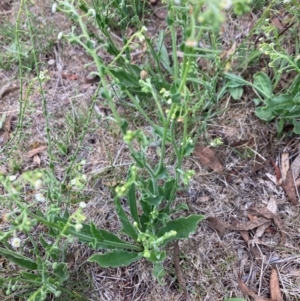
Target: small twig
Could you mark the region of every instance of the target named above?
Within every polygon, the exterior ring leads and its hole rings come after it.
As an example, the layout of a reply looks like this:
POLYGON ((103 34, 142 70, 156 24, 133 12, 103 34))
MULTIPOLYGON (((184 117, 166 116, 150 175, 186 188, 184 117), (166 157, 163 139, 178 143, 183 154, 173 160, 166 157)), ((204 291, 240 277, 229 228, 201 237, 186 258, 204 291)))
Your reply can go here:
POLYGON ((180 267, 179 259, 180 251, 178 241, 177 239, 174 244, 173 258, 175 270, 176 272, 177 280, 184 293, 184 296, 183 294, 185 301, 187 298, 187 291, 186 284, 182 271, 180 267))
POLYGON ((123 151, 125 144, 126 143, 123 143, 120 148, 117 154, 113 163, 113 166, 115 166, 118 160, 120 155, 123 151))

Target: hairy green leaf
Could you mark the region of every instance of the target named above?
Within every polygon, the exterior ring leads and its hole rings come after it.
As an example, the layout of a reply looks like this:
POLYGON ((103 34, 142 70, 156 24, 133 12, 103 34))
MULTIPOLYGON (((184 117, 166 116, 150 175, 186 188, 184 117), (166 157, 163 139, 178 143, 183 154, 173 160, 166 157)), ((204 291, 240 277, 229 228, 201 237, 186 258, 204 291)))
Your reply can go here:
POLYGON ((165 200, 170 200, 171 198, 172 197, 173 200, 174 198, 175 197, 170 195, 172 194, 171 193, 174 187, 175 183, 175 179, 171 179, 173 180, 170 180, 166 182, 165 183, 163 187, 164 189, 164 196, 165 200))
POLYGON ((164 285, 165 284, 163 280, 163 278, 166 274, 166 273, 161 263, 159 262, 155 262, 157 263, 154 263, 153 271, 152 273, 153 275, 161 285, 164 285))
POLYGON ((31 260, 26 257, 19 254, 14 251, 8 250, 9 249, 0 248, 0 254, 7 259, 12 262, 16 264, 21 267, 31 270, 36 270, 38 266, 37 263, 31 260))
POLYGON ((272 108, 267 106, 268 107, 260 107, 256 108, 255 113, 256 116, 262 120, 266 121, 270 121, 274 119, 275 117, 272 111, 272 108))
POLYGON ((234 100, 240 100, 243 94, 243 88, 241 87, 232 87, 230 88, 229 89, 230 95, 232 96, 234 100))
POLYGON ((135 185, 133 184, 132 184, 129 189, 127 193, 127 197, 129 204, 130 212, 132 217, 134 221, 138 223, 138 224, 140 228, 140 223, 137 206, 136 193, 135 185))
POLYGON ((56 275, 59 280, 61 284, 69 278, 69 274, 67 266, 67 263, 58 263, 57 265, 56 263, 53 269, 54 274, 56 275))
POLYGON ((160 61, 164 67, 171 75, 173 74, 173 70, 172 70, 170 61, 167 49, 165 46, 164 42, 165 40, 165 35, 163 30, 159 31, 157 42, 156 41, 156 46, 158 50, 158 56, 160 61))
POLYGON ((254 76, 254 80, 253 84, 254 84, 258 93, 263 97, 267 99, 272 98, 273 94, 273 89, 271 81, 267 74, 266 74, 262 72, 257 72, 254 76))
POLYGON ((155 206, 159 205, 162 201, 163 200, 163 196, 159 195, 160 196, 149 196, 144 198, 144 202, 145 201, 150 204, 154 206, 155 206))
POLYGON ((189 217, 185 217, 179 218, 178 219, 167 222, 166 226, 161 228, 158 232, 158 237, 160 237, 164 235, 164 234, 173 230, 177 232, 176 236, 171 237, 164 242, 164 245, 168 242, 175 239, 184 238, 188 238, 190 234, 194 232, 196 229, 199 222, 205 218, 203 215, 190 215, 189 217))
MULTIPOLYGON (((120 239, 114 234, 105 230, 99 229, 92 223, 90 225, 82 224, 82 229, 78 232, 71 226, 64 230, 64 235, 71 235, 78 239, 81 242, 88 244, 97 250, 100 249, 125 249, 140 250, 142 249, 138 246, 130 244, 120 239)), ((51 226, 61 231, 64 229, 64 225, 68 222, 68 219, 63 218, 55 216, 54 222, 51 226)))
POLYGON ((137 232, 132 223, 128 218, 126 214, 121 205, 120 200, 117 196, 115 199, 115 205, 118 216, 122 225, 122 231, 128 235, 130 237, 135 240, 137 240, 138 236, 137 232))
POLYGON ((300 134, 300 122, 296 120, 294 120, 293 123, 294 127, 294 131, 296 134, 300 134))
POLYGON ((129 265, 131 263, 143 257, 142 256, 142 255, 138 253, 126 251, 127 250, 114 250, 114 251, 103 254, 96 254, 92 256, 88 259, 88 261, 97 263, 102 267, 116 267, 129 265))
POLYGON ((42 284, 42 278, 40 274, 35 274, 23 271, 22 273, 21 271, 21 276, 25 278, 26 279, 33 281, 37 283, 37 282, 41 282, 39 283, 42 284))

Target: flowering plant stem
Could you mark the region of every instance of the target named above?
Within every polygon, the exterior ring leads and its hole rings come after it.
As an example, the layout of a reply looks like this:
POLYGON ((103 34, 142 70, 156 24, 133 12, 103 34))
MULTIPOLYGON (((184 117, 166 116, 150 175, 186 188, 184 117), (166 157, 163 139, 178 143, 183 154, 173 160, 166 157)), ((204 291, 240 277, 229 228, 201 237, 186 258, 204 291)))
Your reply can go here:
MULTIPOLYGON (((135 106, 136 110, 142 115, 152 128, 154 136, 158 135, 160 140, 158 165, 154 166, 146 159, 146 152, 149 145, 149 139, 141 130, 128 132, 126 124, 119 114, 109 89, 107 78, 108 74, 117 85, 120 81, 113 71, 117 63, 123 58, 122 54, 130 47, 135 37, 141 37, 145 32, 144 28, 132 35, 123 48, 110 64, 105 65, 98 56, 96 46, 92 46, 91 39, 83 19, 77 12, 74 6, 69 1, 58 1, 59 7, 61 11, 76 17, 82 32, 81 36, 70 35, 69 39, 81 45, 93 59, 105 98, 113 114, 114 119, 121 129, 129 149, 135 162, 129 172, 127 182, 116 189, 117 196, 115 202, 118 216, 122 225, 122 231, 136 241, 135 245, 120 241, 116 238, 106 240, 100 239, 100 244, 116 248, 132 249, 139 252, 133 253, 126 251, 115 251, 102 255, 98 254, 90 258, 91 261, 97 261, 101 266, 106 266, 108 261, 116 256, 123 259, 122 263, 135 261, 143 256, 155 264, 154 274, 161 283, 164 273, 161 264, 167 254, 161 248, 169 241, 180 238, 186 238, 196 227, 202 216, 192 216, 185 219, 171 220, 170 211, 175 200, 176 192, 180 185, 181 175, 185 175, 181 168, 183 158, 193 150, 187 151, 187 147, 192 146, 188 141, 187 130, 187 120, 186 116, 188 108, 186 83, 193 59, 193 49, 186 47, 182 70, 182 75, 180 79, 177 58, 174 62, 174 73, 178 87, 171 95, 172 102, 168 111, 164 113, 162 96, 158 93, 150 78, 138 81, 142 91, 151 95, 157 108, 159 120, 162 126, 150 119, 146 111, 141 107, 139 98, 126 88, 122 90, 135 106), (165 158, 166 146, 168 142, 172 144, 176 159, 175 169, 173 175, 165 168, 165 158), (184 119, 183 134, 181 146, 178 148, 175 132, 178 117, 181 113, 184 119), (133 226, 122 208, 119 199, 122 195, 127 195, 134 222, 133 226), (147 171, 149 178, 136 175, 142 170, 147 171), (132 142, 136 139, 141 150, 134 149, 132 142), (136 209, 141 206, 143 214, 139 216, 136 209), (137 204, 136 191, 139 191, 140 198, 137 204), (181 224, 184 222, 187 230, 183 230, 181 224), (159 183, 162 179, 164 183, 162 187, 159 183)), ((84 241, 91 241, 89 237, 104 230, 96 230, 93 225, 88 231, 88 226, 84 226, 84 234, 76 233, 76 237, 84 241)), ((176 51, 176 41, 175 24, 170 26, 173 39, 173 55, 176 51)), ((66 223, 66 228, 59 229, 64 233, 71 233, 66 223)), ((88 10, 87 15, 94 15, 93 11, 88 10)), ((171 7, 169 13, 174 14, 171 7)), ((49 222, 43 222, 50 226, 49 222)))

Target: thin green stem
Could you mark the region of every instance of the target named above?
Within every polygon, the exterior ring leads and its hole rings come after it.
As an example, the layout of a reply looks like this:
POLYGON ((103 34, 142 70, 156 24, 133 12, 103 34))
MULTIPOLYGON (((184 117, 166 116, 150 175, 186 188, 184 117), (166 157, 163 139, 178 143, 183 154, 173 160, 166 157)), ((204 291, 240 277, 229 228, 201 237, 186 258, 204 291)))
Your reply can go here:
POLYGON ((147 114, 142 108, 139 104, 139 103, 128 90, 124 90, 125 93, 135 106, 135 107, 138 111, 152 127, 154 129, 158 128, 157 127, 157 125, 151 120, 147 114))
POLYGON ((179 94, 180 93, 182 92, 184 87, 186 84, 187 79, 189 72, 192 60, 192 57, 187 55, 187 54, 191 54, 192 52, 191 48, 187 48, 186 46, 186 51, 184 56, 183 69, 181 81, 180 85, 178 89, 179 94))
POLYGON ((155 175, 157 177, 161 170, 165 156, 165 150, 167 139, 167 135, 169 126, 171 119, 175 116, 173 116, 176 109, 176 104, 172 104, 167 118, 164 123, 164 128, 162 140, 161 145, 161 154, 159 163, 157 171, 155 175))

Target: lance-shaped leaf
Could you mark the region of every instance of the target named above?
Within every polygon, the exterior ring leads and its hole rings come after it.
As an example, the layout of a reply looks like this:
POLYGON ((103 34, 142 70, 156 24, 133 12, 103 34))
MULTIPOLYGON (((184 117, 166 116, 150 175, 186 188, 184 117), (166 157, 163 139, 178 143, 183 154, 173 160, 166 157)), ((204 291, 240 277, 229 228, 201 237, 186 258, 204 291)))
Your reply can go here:
POLYGON ((129 265, 131 263, 141 258, 143 256, 140 254, 135 252, 131 252, 124 250, 113 250, 112 252, 108 252, 104 254, 96 254, 92 256, 88 259, 88 261, 97 263, 102 267, 116 267, 129 265))
POLYGON ((61 284, 68 279, 70 275, 68 271, 67 264, 68 263, 57 263, 59 264, 55 264, 53 270, 54 274, 56 275, 59 280, 59 281, 61 284))
POLYGON ((13 262, 19 266, 30 270, 36 270, 38 266, 37 267, 37 263, 29 259, 28 258, 8 249, 0 248, 0 254, 7 259, 12 262, 13 262))
POLYGON ((171 195, 172 191, 173 191, 174 185, 176 185, 175 179, 171 179, 173 180, 170 180, 166 182, 165 183, 163 187, 164 192, 164 196, 165 200, 173 200, 175 196, 176 195, 171 195))
POLYGON ((100 249, 130 249, 140 251, 142 247, 134 245, 128 243, 120 239, 114 234, 110 232, 105 230, 99 229, 92 223, 90 225, 82 224, 82 228, 79 232, 74 229, 73 224, 66 228, 65 225, 69 220, 64 218, 59 217, 55 217, 54 222, 55 223, 51 223, 51 227, 53 227, 61 231, 64 231, 64 235, 71 235, 75 237, 80 241, 84 243, 88 244, 97 250, 100 249))
POLYGON ((135 186, 136 185, 132 184, 129 189, 127 194, 127 198, 129 203, 130 211, 132 217, 134 221, 138 223, 140 229, 140 223, 137 206, 136 195, 136 191, 135 186))
POLYGON ((254 76, 254 82, 255 88, 260 95, 267 99, 272 98, 273 94, 273 90, 271 81, 267 74, 266 74, 262 72, 257 72, 254 76))
POLYGON ((153 275, 158 281, 161 285, 164 285, 165 283, 163 280, 163 279, 166 274, 165 270, 164 270, 163 266, 160 262, 155 262, 157 263, 154 263, 152 275, 153 273, 153 275))
POLYGON ((176 235, 165 240, 164 245, 168 242, 175 239, 184 238, 188 238, 191 233, 195 232, 196 229, 199 222, 205 218, 203 215, 192 215, 188 217, 179 218, 175 220, 170 221, 166 223, 166 226, 162 227, 158 232, 158 237, 162 237, 165 233, 172 231, 176 231, 177 233, 176 235))
POLYGON ((117 196, 115 199, 115 201, 116 211, 122 225, 122 231, 132 238, 132 239, 137 240, 138 236, 137 232, 132 223, 128 218, 126 214, 121 205, 120 200, 117 196))

